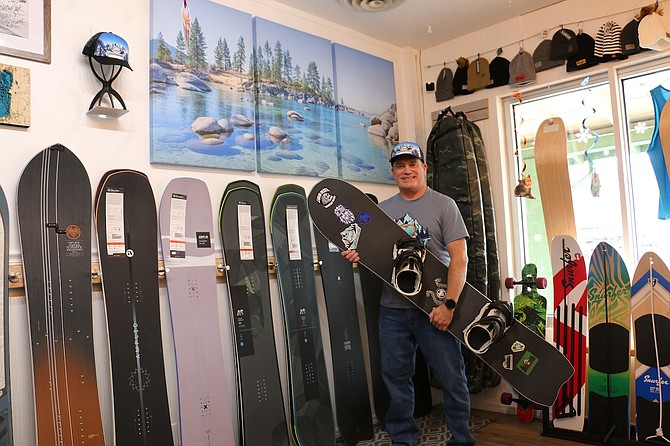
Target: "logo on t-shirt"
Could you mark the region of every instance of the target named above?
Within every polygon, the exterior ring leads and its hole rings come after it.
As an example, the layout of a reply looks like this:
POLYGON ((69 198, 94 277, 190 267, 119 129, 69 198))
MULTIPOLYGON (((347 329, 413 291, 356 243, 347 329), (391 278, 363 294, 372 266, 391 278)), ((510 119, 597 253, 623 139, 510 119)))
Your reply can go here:
POLYGON ((426 247, 431 238, 430 234, 427 228, 425 228, 416 220, 411 216, 409 214, 405 214, 401 219, 396 220, 396 223, 400 226, 410 235, 416 239, 421 241, 424 247, 426 247))

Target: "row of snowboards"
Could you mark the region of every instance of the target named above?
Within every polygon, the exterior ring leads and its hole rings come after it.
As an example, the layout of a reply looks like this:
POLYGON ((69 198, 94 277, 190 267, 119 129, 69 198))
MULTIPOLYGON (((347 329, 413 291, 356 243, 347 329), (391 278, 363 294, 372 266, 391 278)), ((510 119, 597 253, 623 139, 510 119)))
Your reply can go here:
MULTIPOLYGON (((105 445, 97 388, 93 344, 91 272, 91 202, 93 202, 109 340, 114 408, 114 439, 110 445, 171 445, 178 439, 182 445, 290 445, 332 445, 336 444, 336 431, 319 320, 310 229, 304 190, 292 184, 279 187, 271 205, 270 225, 285 324, 290 416, 287 423, 272 317, 264 213, 260 190, 256 184, 242 180, 230 183, 223 194, 218 215, 233 329, 237 395, 229 393, 229 388, 221 341, 217 294, 215 249, 211 199, 205 182, 192 178, 176 178, 168 183, 157 210, 148 176, 135 170, 113 170, 104 174, 93 198, 87 171, 74 153, 58 143, 38 153, 25 167, 19 182, 17 207, 29 319, 34 379, 37 444, 105 445), (173 432, 168 404, 160 316, 157 236, 159 232, 173 333, 178 385, 179 434, 173 432)), ((325 240, 317 237, 329 324, 338 431, 347 446, 372 437, 373 430, 351 267, 325 240)), ((4 400, 0 397, 0 419, 4 400)))
POLYGON ((607 442, 612 438, 631 439, 631 423, 638 441, 659 440, 670 427, 670 345, 667 341, 670 336, 670 272, 660 257, 652 252, 643 253, 631 280, 622 256, 607 242, 598 243, 588 260, 572 236, 558 236, 553 238, 550 251, 553 274, 554 296, 554 339, 556 347, 573 363, 575 370, 573 377, 563 386, 552 409, 553 424, 555 428, 586 432, 598 441, 607 442), (631 371, 631 346, 635 351, 634 367, 631 371), (635 342, 631 345, 631 328, 635 342))

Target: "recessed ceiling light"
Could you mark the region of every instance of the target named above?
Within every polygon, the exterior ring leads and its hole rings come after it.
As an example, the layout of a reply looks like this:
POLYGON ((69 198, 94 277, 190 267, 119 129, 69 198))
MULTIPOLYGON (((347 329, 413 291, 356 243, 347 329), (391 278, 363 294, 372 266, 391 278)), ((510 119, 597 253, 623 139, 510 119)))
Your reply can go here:
POLYGON ((359 12, 379 12, 388 10, 394 8, 406 0, 338 0, 342 5, 359 12))

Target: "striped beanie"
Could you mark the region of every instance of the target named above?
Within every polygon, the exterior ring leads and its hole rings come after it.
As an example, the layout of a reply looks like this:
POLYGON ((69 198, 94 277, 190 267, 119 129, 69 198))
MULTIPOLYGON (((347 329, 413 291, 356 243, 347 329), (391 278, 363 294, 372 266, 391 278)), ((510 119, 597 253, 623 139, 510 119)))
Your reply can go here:
POLYGON ((609 21, 602 25, 596 35, 595 44, 594 55, 599 58, 604 62, 612 60, 619 60, 627 58, 623 53, 621 42, 621 28, 615 21, 609 21))

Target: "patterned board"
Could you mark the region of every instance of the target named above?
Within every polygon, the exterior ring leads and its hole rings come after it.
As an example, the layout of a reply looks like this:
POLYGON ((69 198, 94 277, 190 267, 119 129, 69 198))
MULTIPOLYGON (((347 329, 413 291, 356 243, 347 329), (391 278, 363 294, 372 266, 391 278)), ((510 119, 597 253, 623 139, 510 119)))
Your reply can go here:
POLYGON ((237 360, 237 378, 240 396, 239 412, 241 444, 249 446, 288 446, 290 442, 278 365, 271 306, 265 221, 261 193, 258 185, 241 179, 231 183, 227 186, 222 198, 219 213, 219 226, 222 239, 231 312, 235 332, 237 360))
POLYGON ((587 384, 588 392, 588 432, 604 437, 629 438, 630 412, 630 347, 629 343, 631 286, 627 269, 619 253, 611 246, 604 241, 596 246, 589 265, 588 284, 589 342, 589 363, 587 384))
POLYGON ((176 178, 168 183, 161 200, 159 215, 160 234, 175 345, 179 394, 181 445, 219 445, 236 444, 231 407, 221 342, 216 284, 216 260, 214 255, 212 210, 209 192, 204 181, 192 178, 176 178))
POLYGON ((632 317, 633 321, 636 357, 635 364, 635 389, 636 431, 640 441, 656 436, 658 428, 662 428, 664 432, 670 432, 670 346, 667 341, 670 337, 670 272, 661 258, 653 252, 648 252, 642 255, 634 274, 632 289, 632 317))
POLYGON ((557 347, 568 358, 575 369, 575 374, 561 389, 557 402, 553 407, 552 412, 554 427, 579 431, 584 429, 586 385, 587 315, 587 277, 586 260, 577 242, 573 237, 565 235, 553 237, 550 253, 553 273, 554 299, 554 341, 557 347))
POLYGON ((2 287, 0 287, 0 401, 0 446, 9 446, 13 444, 12 421, 10 390, 9 331, 8 323, 9 319, 8 267, 9 253, 9 215, 8 206, 5 195, 1 187, 0 190, 0 243, 3 243, 0 247, 0 275, 3 279, 2 287))
POLYGON ((98 186, 95 203, 95 215, 111 357, 114 410, 115 443, 131 446, 168 445, 173 443, 172 428, 168 400, 161 332, 158 277, 157 218, 153 191, 146 174, 131 170, 114 170, 104 174, 98 186))
POLYGON ((270 226, 283 305, 288 354, 292 433, 297 446, 327 446, 336 444, 335 428, 317 305, 311 232, 303 187, 288 184, 278 187, 272 202, 270 226))
POLYGON ((43 445, 104 445, 104 438, 96 378, 93 338, 91 273, 91 188, 88 175, 80 160, 66 147, 56 144, 38 153, 28 164, 21 175, 18 190, 18 218, 29 316, 37 425, 37 443, 43 445))
POLYGON ((546 319, 547 301, 545 297, 539 294, 536 283, 537 275, 537 267, 533 264, 527 264, 522 268, 521 275, 521 281, 526 282, 522 287, 521 292, 515 296, 513 301, 514 307, 514 317, 538 335, 544 338, 546 334, 546 319))

